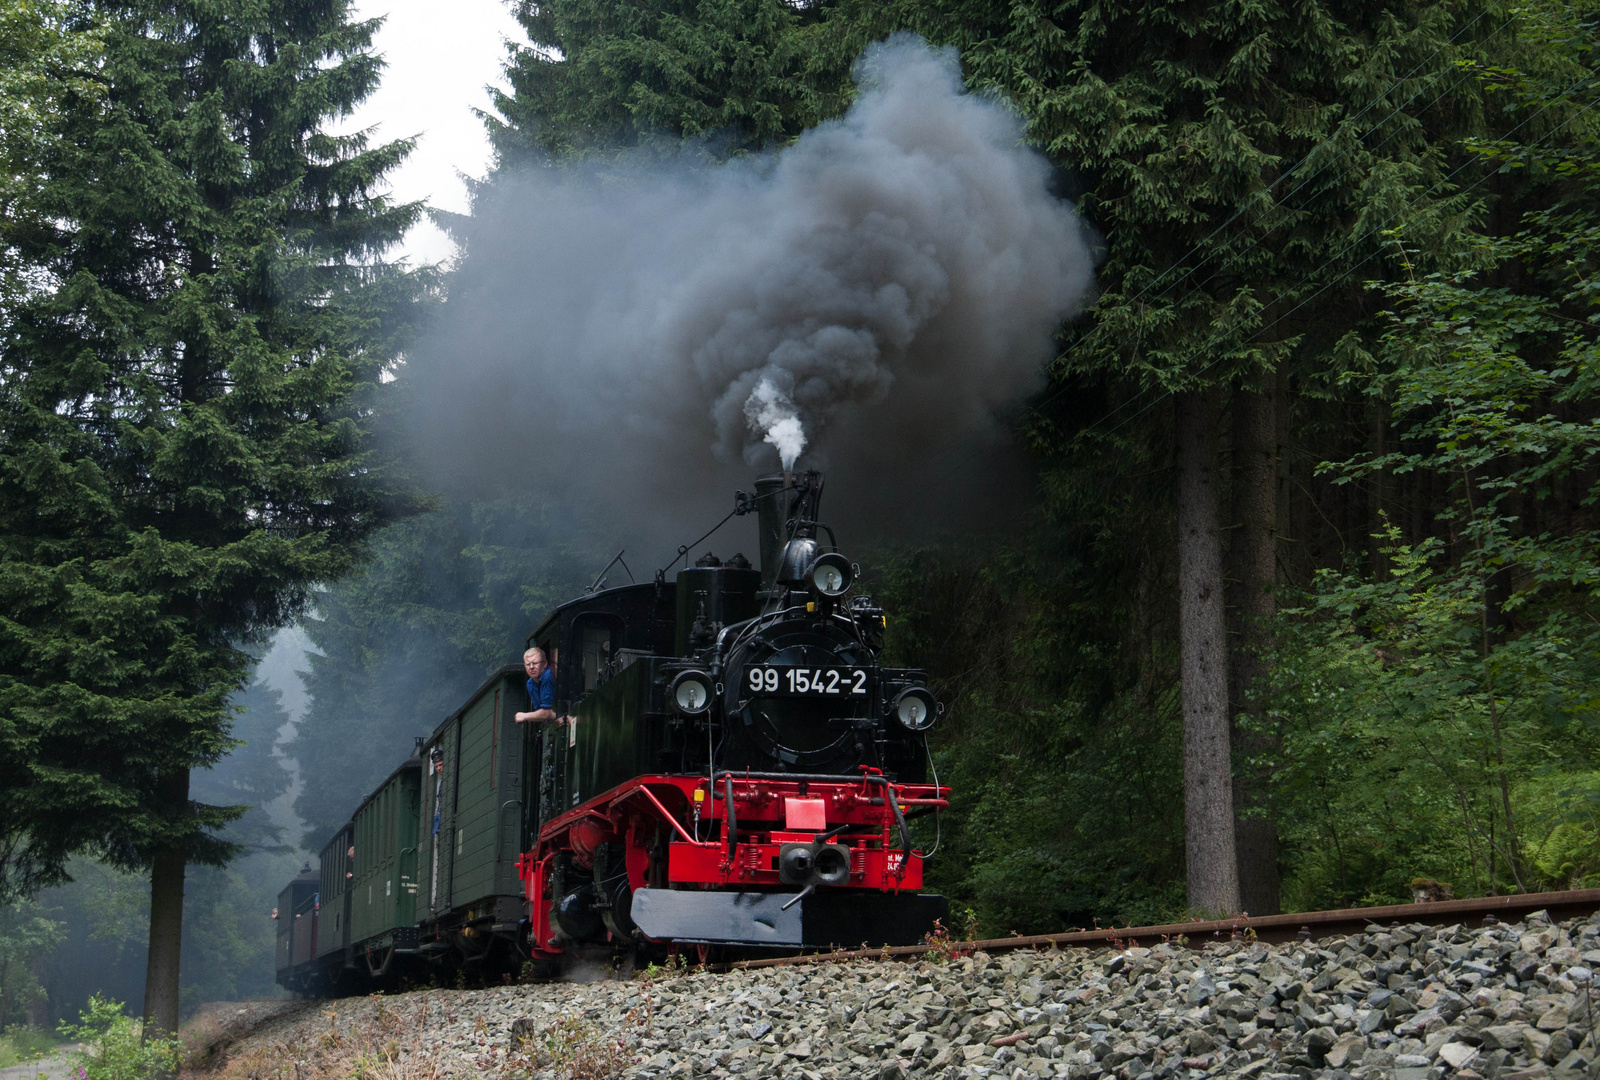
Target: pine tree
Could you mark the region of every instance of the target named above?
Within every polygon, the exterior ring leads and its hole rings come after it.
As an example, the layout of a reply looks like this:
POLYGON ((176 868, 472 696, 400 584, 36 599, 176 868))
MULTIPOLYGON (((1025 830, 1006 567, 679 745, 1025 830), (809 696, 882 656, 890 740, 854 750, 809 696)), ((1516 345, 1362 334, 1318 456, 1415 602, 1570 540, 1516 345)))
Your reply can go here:
MULTIPOLYGON (((0 6, 0 221, 14 224, 39 213, 35 200, 43 178, 42 161, 60 135, 48 121, 68 96, 98 97, 101 87, 93 77, 92 67, 103 46, 99 28, 73 0, 10 0, 0 6)), ((0 322, 17 296, 25 291, 24 269, 9 246, 0 243, 0 322)))
POLYGON ((599 5, 589 0, 557 0, 553 3, 519 2, 514 9, 532 44, 516 50, 506 70, 512 93, 496 92, 488 128, 502 164, 514 164, 537 156, 613 151, 659 140, 701 139, 720 153, 757 149, 797 136, 803 129, 841 111, 850 87, 848 72, 855 53, 824 49, 820 6, 804 8, 777 0, 637 0, 599 5))
POLYGON ((66 858, 79 850, 153 874, 147 1029, 175 1029, 184 863, 224 861, 230 850, 212 832, 237 812, 190 801, 189 770, 215 762, 230 746, 228 698, 241 687, 251 662, 243 647, 302 613, 313 586, 355 566, 368 533, 408 507, 399 482, 374 455, 369 436, 381 380, 426 280, 378 259, 419 214, 374 192, 410 146, 326 133, 327 122, 350 111, 376 84, 381 63, 369 52, 374 22, 352 22, 343 0, 277 0, 251 5, 111 1, 88 8, 104 24, 103 97, 66 95, 38 197, 41 215, 5 235, 38 283, 17 305, 0 346, 0 864, 8 888, 27 890, 64 879, 66 858))

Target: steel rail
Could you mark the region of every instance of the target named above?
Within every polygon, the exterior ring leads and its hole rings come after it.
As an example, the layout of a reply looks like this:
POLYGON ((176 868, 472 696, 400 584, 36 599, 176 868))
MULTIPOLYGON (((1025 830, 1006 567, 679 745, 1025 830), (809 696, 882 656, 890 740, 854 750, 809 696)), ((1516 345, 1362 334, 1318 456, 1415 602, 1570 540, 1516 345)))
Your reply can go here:
POLYGON ((1166 942, 1197 949, 1222 942, 1250 939, 1266 942, 1306 941, 1358 932, 1370 925, 1401 925, 1412 923, 1447 925, 1472 919, 1507 921, 1544 909, 1556 920, 1600 912, 1600 888, 1333 910, 1123 928, 1109 927, 1054 934, 816 953, 732 962, 729 967, 735 970, 824 963, 862 959, 890 959, 927 956, 930 952, 959 955, 979 951, 994 952, 1033 948, 1125 946, 1166 942))

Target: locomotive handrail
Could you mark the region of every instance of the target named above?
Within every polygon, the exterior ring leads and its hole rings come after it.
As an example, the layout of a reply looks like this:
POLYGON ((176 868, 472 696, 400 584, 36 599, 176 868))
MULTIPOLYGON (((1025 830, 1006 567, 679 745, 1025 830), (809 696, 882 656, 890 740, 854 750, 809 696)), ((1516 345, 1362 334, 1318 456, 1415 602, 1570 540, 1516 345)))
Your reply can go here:
POLYGON ((730 652, 737 647, 740 641, 752 627, 753 624, 761 623, 765 620, 776 620, 785 616, 805 611, 804 605, 796 605, 776 611, 763 613, 740 622, 729 624, 719 634, 715 644, 715 653, 719 658, 724 655, 723 640, 730 632, 737 632, 727 651, 730 652))
POLYGON ((648 788, 641 784, 631 789, 613 801, 612 805, 619 803, 637 793, 642 793, 683 838, 687 842, 695 846, 710 847, 715 845, 708 842, 699 841, 692 837, 682 825, 665 807, 648 788))
MULTIPOLYGON (((726 770, 713 775, 713 791, 716 779, 723 779, 728 793, 724 797, 725 809, 729 822, 729 853, 731 858, 733 850, 736 821, 732 795, 732 781, 736 779, 780 781, 798 781, 828 783, 876 783, 884 785, 887 802, 895 817, 901 837, 902 859, 908 859, 912 851, 909 829, 897 798, 895 785, 885 776, 866 773, 859 776, 819 774, 748 772, 726 770)), ((948 805, 948 799, 915 800, 916 805, 948 805)))
POLYGON ((859 775, 843 774, 821 774, 786 772, 760 772, 741 770, 721 770, 713 775, 713 782, 726 778, 774 781, 804 781, 808 783, 852 783, 865 782, 889 784, 888 778, 880 775, 866 774, 859 775))
MULTIPOLYGON (((794 605, 787 608, 761 614, 740 622, 729 624, 719 633, 714 646, 714 654, 720 661, 737 649, 745 637, 752 631, 759 631, 767 620, 779 620, 786 616, 809 611, 807 605, 794 605), (735 634, 733 641, 724 648, 724 640, 730 632, 735 634)), ((834 611, 830 618, 849 627, 858 642, 865 648, 866 644, 859 625, 852 619, 834 611)))

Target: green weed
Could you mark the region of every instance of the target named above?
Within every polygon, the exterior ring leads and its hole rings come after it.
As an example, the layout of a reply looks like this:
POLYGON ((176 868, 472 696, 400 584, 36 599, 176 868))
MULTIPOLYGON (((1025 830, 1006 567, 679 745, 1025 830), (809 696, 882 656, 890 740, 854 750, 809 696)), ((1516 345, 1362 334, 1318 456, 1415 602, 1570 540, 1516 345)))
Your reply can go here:
POLYGON ((122 1004, 93 995, 78 1024, 61 1023, 59 1031, 66 1040, 83 1043, 84 1049, 77 1054, 79 1070, 74 1073, 74 1080, 148 1080, 152 1077, 173 1076, 182 1055, 183 1044, 176 1038, 142 1040, 140 1022, 124 1014, 122 1004))
POLYGON ((537 1072, 551 1071, 561 1080, 610 1080, 638 1060, 634 1052, 639 1030, 646 1021, 636 1010, 628 1014, 620 1032, 603 1030, 595 1021, 580 1016, 564 1016, 554 1021, 539 1034, 523 1037, 507 1059, 504 1075, 508 1077, 529 1076, 537 1072))

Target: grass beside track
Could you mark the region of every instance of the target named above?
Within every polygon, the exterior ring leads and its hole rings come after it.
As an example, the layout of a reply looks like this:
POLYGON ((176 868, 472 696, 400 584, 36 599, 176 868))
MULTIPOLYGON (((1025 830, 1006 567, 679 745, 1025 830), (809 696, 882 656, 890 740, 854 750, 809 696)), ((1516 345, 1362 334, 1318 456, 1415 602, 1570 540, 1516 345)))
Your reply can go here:
POLYGON ((6 1068, 43 1057, 56 1050, 60 1044, 58 1039, 51 1035, 33 1028, 13 1027, 0 1032, 0 1068, 6 1068))

